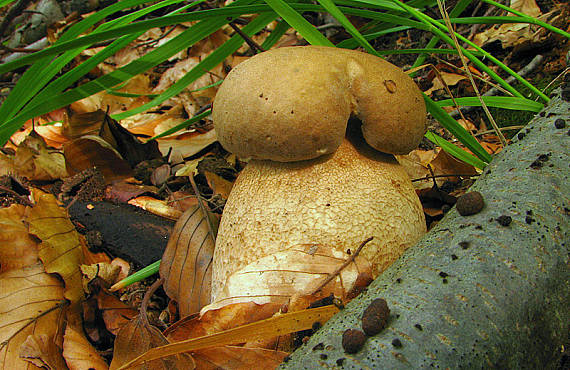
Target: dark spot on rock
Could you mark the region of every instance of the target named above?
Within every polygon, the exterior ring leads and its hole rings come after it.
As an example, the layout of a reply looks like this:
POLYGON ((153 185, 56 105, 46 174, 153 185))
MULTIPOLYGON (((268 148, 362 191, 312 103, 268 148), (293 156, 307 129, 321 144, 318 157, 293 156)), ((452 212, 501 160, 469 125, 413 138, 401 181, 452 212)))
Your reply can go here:
POLYGON ((540 117, 544 117, 545 115, 545 111, 541 111, 539 114, 540 117))
POLYGON ((453 254, 451 256, 452 260, 457 260, 458 259, 457 255, 453 254))
POLYGON ((390 310, 385 299, 381 298, 376 298, 378 299, 373 300, 369 306, 365 310, 363 314, 362 321, 362 328, 366 335, 371 336, 378 334, 386 325, 388 318, 390 314, 390 310))
POLYGON ((423 331, 423 329, 421 325, 419 324, 415 324, 414 327, 420 331, 423 331))
POLYGON ((530 216, 531 215, 533 215, 533 211, 532 210, 528 210, 527 209, 526 214, 530 216))
POLYGON ((321 354, 320 357, 322 360, 326 360, 328 357, 328 355, 326 354, 321 354))
POLYGON ((290 361, 291 357, 290 356, 286 356, 283 358, 283 362, 286 363, 290 361))
POLYGON ((402 341, 401 343, 400 339, 396 338, 392 340, 392 345, 397 348, 401 348, 402 346, 402 341))
POLYGON ((445 278, 449 276, 448 274, 442 271, 439 273, 439 275, 440 277, 445 278))
POLYGON ((482 194, 476 191, 472 191, 461 196, 457 199, 456 208, 460 215, 465 216, 476 214, 482 210, 484 206, 484 202, 482 194))
POLYGON ((357 353, 363 346, 366 340, 366 335, 362 331, 355 329, 348 329, 343 333, 342 340, 342 345, 345 352, 352 354, 357 353))
POLYGON ((312 324, 312 330, 316 332, 316 331, 322 327, 322 324, 319 322, 317 321, 312 324))
POLYGON ((525 218, 525 222, 530 225, 531 224, 535 221, 531 216, 527 215, 525 218))
POLYGON ((448 282, 448 280, 444 278, 443 280, 442 278, 442 283, 445 284, 449 283, 448 282))
POLYGON ((339 366, 342 366, 345 360, 345 358, 340 358, 336 360, 336 364, 339 366))
POLYGON ((544 164, 544 163, 548 161, 551 154, 552 153, 547 153, 549 154, 543 154, 539 155, 535 161, 531 163, 530 168, 537 169, 541 168, 544 164))
POLYGON ((556 119, 554 123, 556 128, 559 129, 561 129, 566 127, 566 123, 564 119, 559 118, 557 119, 556 119))
POLYGON ((521 140, 525 137, 525 133, 521 132, 520 131, 517 135, 517 137, 520 141, 521 140))
POLYGON ((324 345, 321 341, 321 343, 319 343, 312 348, 313 351, 319 351, 324 349, 324 345))
POLYGON ((511 216, 503 215, 502 215, 497 218, 497 222, 502 226, 508 226, 511 224, 512 220, 511 216))
POLYGON ((402 279, 401 278, 397 278, 396 281, 397 283, 401 283, 402 279))
POLYGON ((458 243, 461 248, 464 249, 464 250, 469 248, 470 247, 470 243, 467 241, 463 241, 458 243))

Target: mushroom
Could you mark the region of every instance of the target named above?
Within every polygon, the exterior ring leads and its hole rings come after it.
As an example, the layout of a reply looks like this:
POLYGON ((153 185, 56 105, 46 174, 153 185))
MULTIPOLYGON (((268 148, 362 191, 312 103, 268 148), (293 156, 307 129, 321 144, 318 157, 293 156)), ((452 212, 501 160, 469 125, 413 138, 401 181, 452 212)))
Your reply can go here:
POLYGON ((215 97, 213 112, 214 125, 219 141, 225 149, 250 160, 236 181, 227 201, 219 228, 213 260, 212 302, 221 298, 225 282, 232 274, 250 263, 296 244, 310 243, 331 245, 347 254, 368 237, 375 237, 360 253, 372 264, 374 277, 396 260, 408 247, 416 243, 426 230, 423 210, 408 176, 392 155, 407 153, 417 146, 425 131, 425 106, 420 91, 409 77, 398 68, 379 58, 357 51, 325 47, 306 46, 280 48, 259 54, 236 66, 228 75, 215 97), (350 116, 360 119, 361 127, 357 124, 347 126, 350 116))

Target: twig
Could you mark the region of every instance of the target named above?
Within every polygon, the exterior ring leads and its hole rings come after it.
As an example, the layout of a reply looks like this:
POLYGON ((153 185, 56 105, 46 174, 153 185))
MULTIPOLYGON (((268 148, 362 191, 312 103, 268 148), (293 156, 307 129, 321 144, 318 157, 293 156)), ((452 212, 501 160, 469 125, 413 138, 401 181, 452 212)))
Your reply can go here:
POLYGON ((312 291, 310 295, 314 295, 330 282, 337 276, 339 275, 341 271, 345 268, 351 263, 352 263, 359 254, 365 245, 373 239, 373 237, 369 237, 361 243, 357 249, 350 255, 346 261, 333 272, 328 275, 325 279, 317 288, 312 291))
POLYGON ((229 26, 244 39, 244 40, 254 51, 259 52, 264 52, 265 50, 242 31, 232 20, 230 23, 229 21, 229 26))
POLYGON ((23 12, 30 2, 32 0, 20 0, 12 6, 0 24, 0 35, 3 35, 6 30, 11 22, 12 21, 23 12))
POLYGON ((146 326, 147 325, 150 326, 147 315, 147 308, 149 304, 150 300, 150 299, 155 292, 163 283, 163 278, 158 278, 160 279, 156 280, 146 292, 141 303, 140 312, 141 317, 146 326))
POLYGON ((428 175, 424 177, 410 180, 413 182, 416 182, 426 180, 438 178, 453 177, 474 177, 481 176, 478 174, 444 174, 440 175, 428 175))

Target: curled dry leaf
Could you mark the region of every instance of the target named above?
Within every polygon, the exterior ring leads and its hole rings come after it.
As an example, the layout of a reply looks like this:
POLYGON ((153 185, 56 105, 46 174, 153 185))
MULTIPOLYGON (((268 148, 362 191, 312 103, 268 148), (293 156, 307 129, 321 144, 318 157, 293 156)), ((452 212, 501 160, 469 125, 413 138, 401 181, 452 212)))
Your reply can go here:
POLYGON ((65 361, 63 360, 61 350, 58 346, 53 343, 53 337, 45 334, 40 334, 38 335, 29 335, 21 346, 20 349, 20 357, 25 360, 40 368, 55 369, 62 369, 66 367, 65 361))
POLYGON ((80 331, 69 324, 65 330, 63 346, 63 355, 70 370, 80 370, 84 369, 103 370, 109 369, 107 363, 103 360, 96 350, 80 331))
POLYGON ((209 212, 206 216, 199 205, 188 209, 176 223, 162 258, 160 266, 160 275, 164 280, 164 290, 170 298, 178 302, 179 309, 181 317, 197 312, 204 306, 210 302, 211 282, 211 265, 214 248, 214 236, 211 232, 215 233, 217 228, 217 220, 209 212))
POLYGON ((182 212, 172 207, 166 202, 162 200, 157 199, 150 196, 139 196, 139 197, 129 200, 128 203, 129 204, 139 207, 153 214, 173 220, 177 220, 182 216, 182 212))
POLYGON ((79 303, 83 298, 82 275, 79 267, 83 260, 83 256, 81 240, 65 209, 60 206, 53 195, 38 191, 33 194, 36 199, 36 204, 30 211, 28 219, 30 233, 35 235, 42 240, 39 251, 39 256, 45 267, 46 272, 59 274, 65 282, 65 297, 71 301, 74 305, 79 303))
MULTIPOLYGON (((114 345, 114 355, 110 367, 112 369, 116 369, 132 360, 152 348, 169 344, 169 341, 163 336, 159 330, 149 324, 141 315, 137 315, 137 317, 121 328, 118 333, 114 345)), ((146 366, 151 369, 163 369, 167 370, 172 369, 195 369, 193 358, 186 354, 180 354, 175 356, 171 356, 148 362, 146 366)))
POLYGON ((129 177, 133 174, 129 165, 113 147, 101 138, 97 136, 88 135, 69 142, 64 145, 65 164, 68 170, 71 175, 78 173, 89 168, 96 167, 103 175, 107 183, 129 177))
POLYGON ((229 305, 216 309, 210 310, 199 316, 195 315, 184 318, 174 324, 165 331, 166 337, 171 341, 181 341, 190 338, 194 338, 208 335, 269 318, 274 314, 279 311, 281 304, 267 304, 261 305, 250 302, 229 305))
MULTIPOLYGON (((286 304, 291 297, 299 295, 310 295, 320 288, 320 284, 346 262, 350 255, 344 251, 332 246, 309 244, 300 244, 257 260, 231 275, 226 282, 224 289, 218 300, 204 308, 203 311, 221 307, 228 304, 241 302, 270 303, 286 304)), ((319 290, 319 296, 333 294, 341 299, 346 299, 356 282, 359 275, 364 273, 372 276, 372 268, 367 259, 361 256, 357 256, 354 261, 340 271, 338 275, 327 284, 319 290)))
POLYGON ((32 131, 18 147, 14 159, 14 165, 18 174, 31 180, 35 180, 39 181, 46 180, 56 180, 66 177, 67 173, 64 159, 60 152, 49 148, 41 137, 32 131))
POLYGON ((0 273, 10 270, 36 264, 38 260, 38 243, 30 237, 27 226, 23 222, 25 217, 26 207, 17 203, 7 208, 0 209, 0 230, 3 230, 0 234, 0 273))
POLYGON ((34 335, 36 339, 47 335, 48 341, 40 340, 50 348, 49 352, 52 357, 51 362, 60 362, 52 358, 57 351, 57 343, 61 343, 61 337, 63 321, 63 313, 62 309, 66 303, 63 293, 63 285, 60 279, 53 275, 45 273, 41 264, 11 270, 0 274, 0 305, 2 313, 0 317, 0 344, 0 369, 19 369, 26 368, 26 363, 20 356, 21 347, 28 337, 34 335))
POLYGON ((106 329, 116 336, 121 327, 128 323, 131 318, 135 317, 138 313, 137 311, 120 300, 116 296, 101 289, 97 296, 97 305, 102 314, 106 329))

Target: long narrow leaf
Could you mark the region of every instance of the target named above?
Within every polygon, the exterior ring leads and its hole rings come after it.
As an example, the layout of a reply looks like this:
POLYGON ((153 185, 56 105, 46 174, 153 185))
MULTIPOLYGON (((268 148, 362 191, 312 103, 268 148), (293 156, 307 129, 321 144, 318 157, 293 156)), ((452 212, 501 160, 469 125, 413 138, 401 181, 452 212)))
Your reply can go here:
MULTIPOLYGON (((488 106, 512 110, 538 112, 542 110, 544 106, 543 104, 529 99, 516 97, 488 96, 482 96, 482 98, 488 106)), ((463 97, 461 98, 455 98, 456 103, 461 106, 481 106, 480 100, 476 97, 463 97)), ((454 103, 452 99, 447 99, 436 102, 437 105, 441 107, 448 106, 454 106, 454 103)))
MULTIPOLYGON (((120 120, 135 114, 141 113, 150 108, 156 106, 181 92, 190 84, 202 76, 240 48, 244 41, 241 36, 236 34, 222 45, 205 58, 185 75, 165 91, 151 101, 136 108, 112 116, 115 120, 120 120)), ((252 35, 258 32, 275 19, 277 15, 273 13, 267 13, 259 16, 242 29, 245 34, 252 35)))
POLYGON ((489 164, 492 158, 472 135, 466 130, 454 119, 430 98, 424 94, 424 98, 427 109, 440 124, 449 131, 481 160, 489 164))
POLYGON ((463 150, 454 145, 443 138, 431 132, 427 132, 425 135, 428 139, 456 158, 479 169, 484 169, 487 164, 478 158, 463 150))
POLYGON ((335 46, 325 37, 299 13, 283 0, 265 0, 266 3, 290 25, 296 30, 312 45, 335 46))

